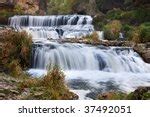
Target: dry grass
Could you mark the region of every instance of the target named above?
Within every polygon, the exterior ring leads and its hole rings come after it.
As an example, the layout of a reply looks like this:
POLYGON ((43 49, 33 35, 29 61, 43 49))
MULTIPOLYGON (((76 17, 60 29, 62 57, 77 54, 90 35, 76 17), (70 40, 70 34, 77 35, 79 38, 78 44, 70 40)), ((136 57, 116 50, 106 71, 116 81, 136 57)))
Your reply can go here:
POLYGON ((30 36, 25 32, 17 32, 10 30, 6 31, 5 30, 1 38, 2 47, 1 50, 1 54, 0 61, 3 66, 3 68, 9 70, 7 71, 12 72, 13 68, 11 67, 15 66, 16 69, 24 69, 28 67, 30 63, 30 56, 32 41, 30 36))

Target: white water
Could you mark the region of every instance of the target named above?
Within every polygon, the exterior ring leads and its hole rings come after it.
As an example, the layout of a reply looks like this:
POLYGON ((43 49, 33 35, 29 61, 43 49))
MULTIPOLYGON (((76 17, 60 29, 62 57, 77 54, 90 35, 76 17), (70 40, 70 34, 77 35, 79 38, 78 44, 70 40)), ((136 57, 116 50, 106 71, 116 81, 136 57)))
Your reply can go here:
POLYGON ((33 38, 33 41, 37 41, 37 39, 41 41, 45 41, 45 39, 51 39, 70 38, 78 38, 91 34, 94 30, 94 28, 92 24, 92 18, 91 16, 75 15, 62 15, 58 16, 15 16, 10 18, 10 26, 14 27, 16 30, 20 31, 24 30, 31 34, 33 38))
POLYGON ((90 16, 72 15, 67 16, 15 16, 11 18, 10 25, 14 27, 18 31, 26 30, 30 34, 33 36, 33 40, 34 44, 33 43, 32 58, 32 68, 27 72, 30 74, 37 77, 41 76, 46 75, 48 70, 52 68, 56 65, 60 67, 64 72, 66 76, 66 82, 72 91, 76 92, 80 97, 80 99, 84 99, 95 98, 97 94, 107 91, 114 90, 119 90, 125 92, 129 92, 135 89, 140 86, 150 86, 150 64, 145 63, 137 53, 132 50, 132 48, 120 47, 111 47, 97 46, 93 46, 82 44, 69 44, 71 43, 60 44, 56 42, 52 42, 47 39, 51 39, 72 38, 79 37, 91 34, 94 30, 92 23, 92 19, 90 16))
POLYGON ((129 92, 134 91, 137 87, 142 86, 150 86, 150 64, 145 63, 137 53, 132 50, 132 48, 110 47, 106 47, 100 46, 94 47, 89 45, 81 44, 68 44, 70 43, 62 44, 54 43, 44 44, 39 43, 34 45, 33 64, 33 68, 28 71, 31 75, 39 77, 39 74, 46 74, 46 71, 50 69, 55 65, 58 65, 64 72, 66 76, 66 80, 71 90, 78 94, 82 100, 83 99, 96 98, 96 95, 107 91, 114 90, 118 90, 124 92, 129 92))

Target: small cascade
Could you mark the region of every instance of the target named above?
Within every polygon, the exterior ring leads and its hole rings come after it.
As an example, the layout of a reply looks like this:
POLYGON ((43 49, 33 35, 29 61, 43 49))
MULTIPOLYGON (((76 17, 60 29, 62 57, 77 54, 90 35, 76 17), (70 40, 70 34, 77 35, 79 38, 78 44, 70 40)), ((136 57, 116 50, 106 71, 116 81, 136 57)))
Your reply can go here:
POLYGON ((132 48, 109 47, 95 47, 83 44, 68 44, 70 43, 62 44, 54 43, 44 44, 36 43, 38 44, 34 44, 33 54, 33 58, 32 67, 38 69, 43 69, 48 70, 52 68, 57 65, 58 66, 62 69, 65 70, 97 70, 111 72, 132 72, 137 73, 150 72, 150 70, 148 66, 140 57, 137 53, 132 50, 132 48))
POLYGON ((91 16, 81 15, 60 15, 58 16, 15 16, 10 18, 10 26, 14 27, 16 30, 20 31, 24 30, 31 34, 33 38, 33 41, 37 41, 37 39, 42 41, 46 39, 55 39, 74 38, 78 38, 91 34, 94 30, 94 28, 92 24, 92 18, 91 16))

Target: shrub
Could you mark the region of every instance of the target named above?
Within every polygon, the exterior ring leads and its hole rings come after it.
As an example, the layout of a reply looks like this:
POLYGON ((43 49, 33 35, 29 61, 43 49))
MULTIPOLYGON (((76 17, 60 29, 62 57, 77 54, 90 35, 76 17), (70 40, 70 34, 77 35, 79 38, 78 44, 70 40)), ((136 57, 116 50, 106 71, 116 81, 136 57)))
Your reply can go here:
POLYGON ((30 56, 32 41, 30 36, 28 36, 26 32, 17 32, 10 30, 4 32, 2 37, 1 38, 3 44, 2 45, 1 57, 0 58, 2 64, 5 70, 6 69, 10 71, 10 72, 14 69, 11 69, 11 66, 16 66, 17 69, 17 66, 23 69, 29 67, 30 61, 30 56))
POLYGON ((132 31, 130 36, 130 40, 136 43, 141 43, 140 36, 140 32, 138 28, 139 27, 135 27, 133 31, 132 31))
POLYGON ((49 0, 48 3, 48 14, 67 14, 72 13, 72 9, 73 5, 78 1, 75 0, 49 0))
POLYGON ((93 24, 96 30, 103 30, 104 25, 106 21, 105 15, 101 14, 99 16, 99 14, 95 16, 94 16, 93 20, 93 24))
POLYGON ((122 19, 131 24, 138 25, 141 23, 148 22, 150 18, 150 10, 147 8, 140 7, 138 8, 137 8, 133 10, 124 12, 122 15, 122 19))
POLYGON ((130 25, 126 24, 124 24, 123 26, 122 24, 122 29, 125 33, 126 40, 127 39, 129 39, 133 30, 134 30, 134 27, 130 25))
POLYGON ((16 77, 20 76, 23 72, 21 67, 20 66, 18 61, 16 60, 12 60, 14 61, 11 61, 8 67, 9 71, 10 71, 10 75, 14 77, 16 77))
POLYGON ((110 40, 114 40, 118 39, 119 35, 119 33, 121 30, 122 26, 121 22, 117 20, 114 20, 112 21, 106 25, 104 27, 104 34, 106 39, 110 40))
POLYGON ((43 95, 43 98, 46 99, 70 99, 72 98, 72 94, 74 94, 68 91, 70 90, 66 87, 65 80, 65 76, 61 70, 57 67, 54 67, 48 74, 48 75, 43 78, 42 83, 41 85, 45 87, 46 87, 46 89, 43 95))
POLYGON ((16 6, 15 4, 14 13, 18 15, 24 14, 23 7, 22 9, 21 5, 17 4, 16 6))
POLYGON ((143 23, 145 24, 141 24, 139 27, 140 32, 140 36, 141 42, 150 42, 150 23, 143 23))
POLYGON ((99 37, 97 33, 98 32, 93 32, 92 34, 85 37, 85 38, 88 42, 93 44, 96 43, 100 42, 99 37))
POLYGON ((133 0, 125 0, 124 3, 126 5, 128 5, 133 4, 133 0))
POLYGON ((124 12, 122 10, 118 9, 115 9, 108 11, 106 15, 108 19, 114 20, 121 19, 122 19, 124 12))
POLYGON ((131 40, 135 42, 138 43, 150 42, 150 23, 143 23, 145 24, 141 24, 140 26, 134 28, 132 32, 131 30, 130 39, 131 40))
POLYGON ((70 99, 77 99, 78 97, 74 93, 70 92, 65 83, 65 76, 61 70, 57 67, 54 67, 44 78, 40 79, 33 79, 29 78, 24 80, 24 82, 23 82, 19 85, 19 89, 22 90, 24 90, 24 88, 29 88, 31 93, 30 95, 25 98, 27 99, 34 99, 47 100, 51 99, 55 100, 62 99, 60 100, 67 99, 65 100, 70 99))

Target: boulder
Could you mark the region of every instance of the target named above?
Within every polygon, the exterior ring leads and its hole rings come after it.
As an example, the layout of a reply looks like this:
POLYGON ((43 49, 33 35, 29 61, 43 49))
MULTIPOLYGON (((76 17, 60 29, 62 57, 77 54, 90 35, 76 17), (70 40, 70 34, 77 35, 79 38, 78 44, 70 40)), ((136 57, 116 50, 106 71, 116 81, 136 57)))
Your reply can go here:
POLYGON ((138 53, 139 53, 141 57, 142 57, 145 62, 150 63, 150 43, 145 43, 143 44, 138 44, 134 46, 134 50, 138 53))

